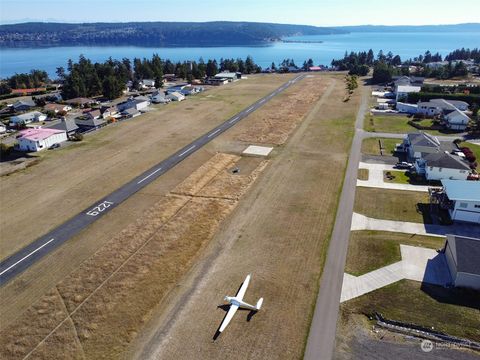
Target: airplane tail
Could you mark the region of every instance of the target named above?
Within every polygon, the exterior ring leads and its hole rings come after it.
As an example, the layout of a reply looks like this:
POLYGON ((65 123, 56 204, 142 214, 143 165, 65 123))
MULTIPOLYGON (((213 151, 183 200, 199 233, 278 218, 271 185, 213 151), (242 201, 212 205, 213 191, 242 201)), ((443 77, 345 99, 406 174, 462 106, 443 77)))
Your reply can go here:
POLYGON ((263 298, 260 298, 257 303, 256 305, 256 309, 257 311, 260 310, 261 307, 263 302, 263 298))

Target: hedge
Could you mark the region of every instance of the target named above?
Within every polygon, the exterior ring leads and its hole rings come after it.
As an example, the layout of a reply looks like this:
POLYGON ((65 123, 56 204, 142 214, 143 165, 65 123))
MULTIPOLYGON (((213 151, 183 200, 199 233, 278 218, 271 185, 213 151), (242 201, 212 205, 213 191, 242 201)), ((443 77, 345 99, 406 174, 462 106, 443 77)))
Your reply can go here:
POLYGON ((457 100, 466 102, 472 105, 476 103, 480 106, 480 95, 474 94, 468 94, 470 95, 462 94, 450 94, 436 93, 421 92, 417 93, 408 93, 408 103, 416 103, 420 101, 425 102, 423 101, 428 101, 432 99, 436 99, 441 98, 448 100, 457 100))

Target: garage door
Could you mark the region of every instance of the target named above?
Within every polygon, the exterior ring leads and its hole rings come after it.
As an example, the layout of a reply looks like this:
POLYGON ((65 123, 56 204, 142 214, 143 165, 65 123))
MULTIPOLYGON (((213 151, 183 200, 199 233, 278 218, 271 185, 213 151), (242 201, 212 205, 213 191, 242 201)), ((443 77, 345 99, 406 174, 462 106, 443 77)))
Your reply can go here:
POLYGON ((471 222, 480 224, 480 213, 472 212, 457 210, 455 214, 455 220, 471 222))

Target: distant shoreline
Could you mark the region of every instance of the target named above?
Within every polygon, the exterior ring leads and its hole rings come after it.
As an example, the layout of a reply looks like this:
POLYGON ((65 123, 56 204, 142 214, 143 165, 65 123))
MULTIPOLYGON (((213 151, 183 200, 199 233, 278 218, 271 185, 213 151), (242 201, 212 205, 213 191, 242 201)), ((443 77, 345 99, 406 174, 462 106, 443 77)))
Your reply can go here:
POLYGON ((325 41, 317 40, 291 40, 281 39, 280 42, 287 43, 298 43, 313 44, 317 43, 318 44, 322 43, 325 41))

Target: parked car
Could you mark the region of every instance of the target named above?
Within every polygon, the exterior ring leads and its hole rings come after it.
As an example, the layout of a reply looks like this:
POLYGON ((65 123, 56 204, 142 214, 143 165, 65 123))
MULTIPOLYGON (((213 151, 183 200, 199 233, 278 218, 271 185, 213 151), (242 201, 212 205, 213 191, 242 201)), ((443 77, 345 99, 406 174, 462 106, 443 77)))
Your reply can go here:
POLYGON ((52 144, 49 148, 50 150, 55 149, 60 147, 60 144, 59 143, 56 143, 52 144))
POLYGON ((394 165, 394 168, 399 169, 404 169, 409 170, 413 168, 415 166, 411 163, 405 162, 399 162, 394 165))

